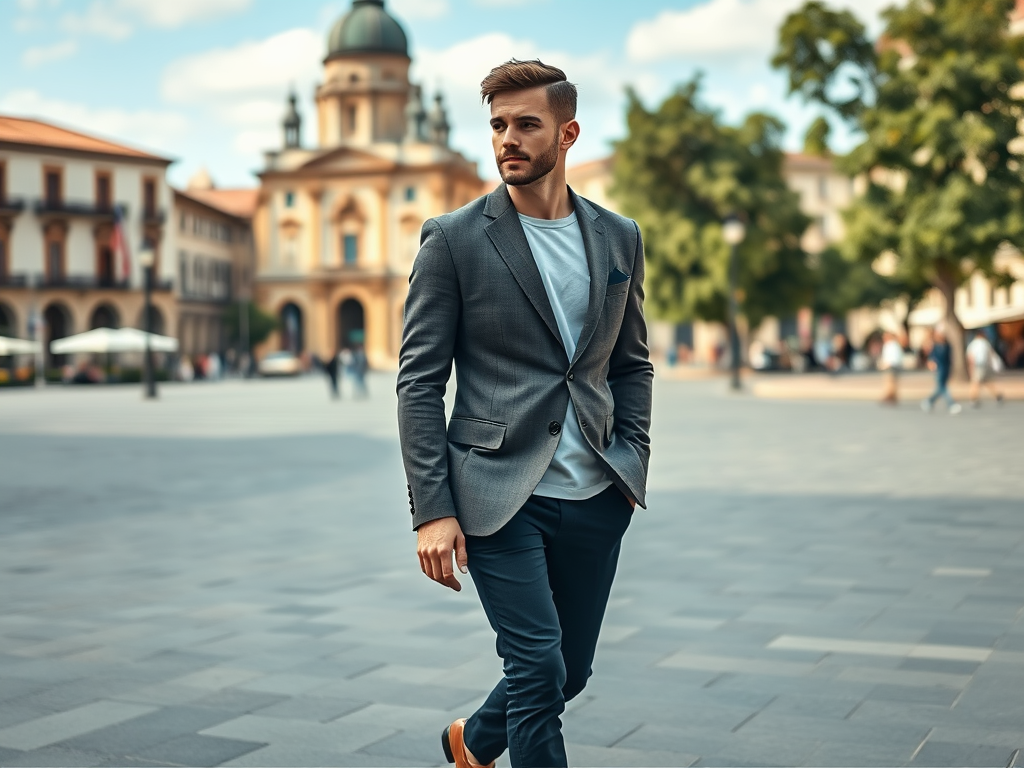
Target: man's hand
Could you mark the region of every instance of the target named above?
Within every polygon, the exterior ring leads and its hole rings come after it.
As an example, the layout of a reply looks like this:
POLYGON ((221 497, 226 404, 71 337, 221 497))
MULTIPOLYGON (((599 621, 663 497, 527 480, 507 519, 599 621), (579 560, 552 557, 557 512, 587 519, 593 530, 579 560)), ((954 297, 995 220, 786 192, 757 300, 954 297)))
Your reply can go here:
POLYGON ((453 550, 459 570, 466 574, 468 558, 465 543, 465 537, 456 518, 446 517, 425 523, 417 529, 418 542, 417 551, 422 571, 430 578, 456 591, 461 591, 461 585, 454 574, 452 560, 453 550))

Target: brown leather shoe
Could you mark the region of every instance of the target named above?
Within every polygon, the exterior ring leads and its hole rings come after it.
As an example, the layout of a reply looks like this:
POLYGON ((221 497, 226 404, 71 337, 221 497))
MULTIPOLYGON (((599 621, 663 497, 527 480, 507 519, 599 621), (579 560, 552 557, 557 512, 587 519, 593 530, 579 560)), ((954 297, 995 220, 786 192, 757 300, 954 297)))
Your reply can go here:
MULTIPOLYGON (((464 727, 467 719, 463 718, 455 721, 444 730, 441 737, 441 743, 447 762, 455 764, 456 768, 474 768, 468 758, 464 743, 464 727)), ((494 768, 495 763, 493 761, 483 768, 494 768)))

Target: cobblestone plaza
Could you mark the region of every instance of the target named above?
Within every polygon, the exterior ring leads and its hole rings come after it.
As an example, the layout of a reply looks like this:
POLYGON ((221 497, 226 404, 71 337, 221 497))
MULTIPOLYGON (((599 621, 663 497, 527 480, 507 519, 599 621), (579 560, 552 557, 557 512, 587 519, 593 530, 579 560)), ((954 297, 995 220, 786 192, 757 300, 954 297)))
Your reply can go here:
MULTIPOLYGON (((163 386, 159 402, 144 402, 134 386, 0 392, 0 765, 402 766, 442 764, 438 734, 450 720, 471 713, 501 672, 491 633, 470 585, 459 595, 430 582, 418 571, 396 432, 393 376, 372 377, 373 400, 330 402, 324 381, 309 379, 163 386)), ((864 402, 799 402, 726 395, 721 381, 656 381, 650 509, 638 512, 628 533, 590 685, 562 718, 571 762, 580 765, 922 765, 1003 766, 1024 738, 1024 497, 1021 467, 1024 403, 969 410, 956 418, 864 402)))

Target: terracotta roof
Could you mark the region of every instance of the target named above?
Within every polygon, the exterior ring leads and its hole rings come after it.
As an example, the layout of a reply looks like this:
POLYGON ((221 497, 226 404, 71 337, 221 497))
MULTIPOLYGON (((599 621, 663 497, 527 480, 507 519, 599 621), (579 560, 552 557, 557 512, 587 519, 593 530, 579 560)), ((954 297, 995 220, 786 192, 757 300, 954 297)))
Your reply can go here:
POLYGON ((834 166, 833 158, 829 157, 792 152, 786 152, 784 158, 785 165, 806 165, 832 169, 834 166))
POLYGON ((610 171, 614 163, 614 155, 606 157, 584 162, 567 168, 567 175, 575 175, 573 176, 585 175, 596 172, 603 172, 610 171))
POLYGON ((170 163, 172 160, 123 145, 37 120, 0 115, 0 142, 4 142, 42 147, 50 147, 59 149, 119 156, 170 163))
POLYGON ((192 199, 230 215, 241 218, 252 218, 256 211, 259 192, 258 188, 215 189, 206 190, 194 189, 186 191, 174 190, 179 194, 192 199))

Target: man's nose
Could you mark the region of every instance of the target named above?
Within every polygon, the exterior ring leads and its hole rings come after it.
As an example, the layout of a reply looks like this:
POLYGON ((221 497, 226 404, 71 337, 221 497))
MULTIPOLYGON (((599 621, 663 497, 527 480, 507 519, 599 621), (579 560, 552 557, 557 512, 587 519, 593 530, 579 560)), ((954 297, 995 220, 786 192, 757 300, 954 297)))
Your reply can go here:
POLYGON ((507 147, 518 146, 520 142, 517 136, 510 127, 504 133, 502 139, 502 146, 507 147))

